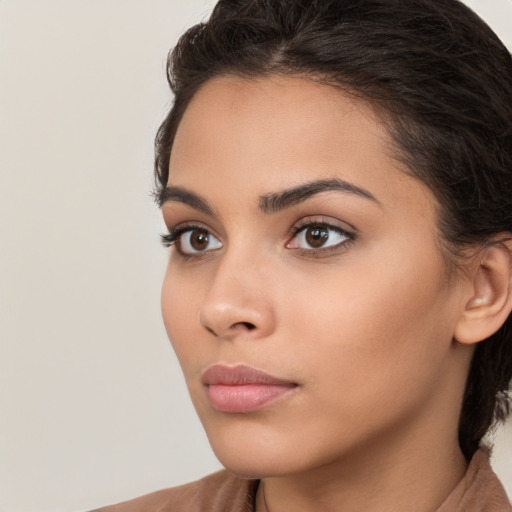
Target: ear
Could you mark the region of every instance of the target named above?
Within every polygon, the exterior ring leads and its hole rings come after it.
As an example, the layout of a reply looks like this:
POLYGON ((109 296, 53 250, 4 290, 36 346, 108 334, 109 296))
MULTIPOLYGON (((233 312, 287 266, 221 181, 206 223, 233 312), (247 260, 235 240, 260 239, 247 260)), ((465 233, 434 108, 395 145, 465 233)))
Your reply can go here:
POLYGON ((479 254, 477 261, 471 272, 472 285, 470 289, 470 298, 465 303, 465 307, 455 327, 454 338, 459 342, 465 344, 473 344, 486 339, 497 331, 504 324, 512 309, 512 240, 489 242, 479 254))

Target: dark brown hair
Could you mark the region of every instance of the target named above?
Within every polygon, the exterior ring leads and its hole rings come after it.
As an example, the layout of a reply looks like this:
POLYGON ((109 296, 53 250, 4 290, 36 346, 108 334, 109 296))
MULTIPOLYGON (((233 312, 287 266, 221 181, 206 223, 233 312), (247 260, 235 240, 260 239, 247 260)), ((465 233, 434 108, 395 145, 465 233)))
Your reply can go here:
MULTIPOLYGON (((440 204, 439 227, 448 262, 456 265, 462 249, 469 244, 482 244, 498 233, 512 233, 512 60, 510 54, 490 28, 459 0, 220 0, 208 21, 194 26, 183 35, 168 59, 168 81, 175 96, 173 106, 157 133, 155 172, 158 196, 166 186, 172 145, 180 120, 192 97, 205 82, 214 77, 231 74, 249 78, 274 73, 299 75, 336 86, 363 99, 383 114, 396 150, 396 158, 406 165, 408 172, 428 185, 440 204)), ((459 427, 459 441, 464 455, 469 459, 495 420, 504 420, 510 409, 507 392, 512 375, 512 321, 510 316, 499 331, 476 347, 466 386, 459 427)))

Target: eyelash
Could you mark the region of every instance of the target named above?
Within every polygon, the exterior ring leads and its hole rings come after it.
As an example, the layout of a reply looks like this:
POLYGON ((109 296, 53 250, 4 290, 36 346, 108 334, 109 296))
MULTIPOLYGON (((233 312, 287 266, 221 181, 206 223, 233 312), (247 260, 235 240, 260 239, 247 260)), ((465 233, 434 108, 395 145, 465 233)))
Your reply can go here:
MULTIPOLYGON (((292 235, 292 240, 296 238, 299 233, 310 228, 315 228, 324 229, 335 232, 345 237, 346 240, 334 245, 322 248, 322 247, 314 249, 294 248, 297 252, 315 257, 320 257, 329 253, 337 252, 345 248, 356 240, 356 235, 338 226, 324 220, 318 220, 304 219, 291 228, 289 233, 292 235)), ((203 253, 191 254, 184 253, 179 246, 180 237, 185 233, 191 231, 198 231, 210 234, 210 231, 202 226, 192 224, 190 225, 183 225, 174 229, 170 229, 168 233, 161 234, 161 242, 166 247, 177 246, 177 251, 183 259, 198 258, 209 252, 208 250, 203 253)), ((287 245, 292 242, 290 240, 287 245)))

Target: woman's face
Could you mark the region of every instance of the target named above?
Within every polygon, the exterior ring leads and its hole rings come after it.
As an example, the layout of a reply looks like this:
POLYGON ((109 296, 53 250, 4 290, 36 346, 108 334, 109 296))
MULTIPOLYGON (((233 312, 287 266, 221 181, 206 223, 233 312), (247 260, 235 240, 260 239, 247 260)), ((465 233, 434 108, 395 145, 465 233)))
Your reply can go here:
POLYGON ((434 196, 421 182, 403 173, 390 155, 387 133, 368 107, 330 87, 299 78, 270 77, 251 80, 225 77, 209 81, 193 98, 178 129, 173 148, 163 217, 175 240, 162 290, 162 307, 166 329, 182 366, 191 397, 215 452, 224 465, 239 475, 253 477, 288 474, 339 462, 370 447, 374 451, 397 442, 418 442, 449 421, 455 438, 464 373, 452 334, 461 310, 461 290, 457 280, 447 278, 436 231, 436 210, 434 196))

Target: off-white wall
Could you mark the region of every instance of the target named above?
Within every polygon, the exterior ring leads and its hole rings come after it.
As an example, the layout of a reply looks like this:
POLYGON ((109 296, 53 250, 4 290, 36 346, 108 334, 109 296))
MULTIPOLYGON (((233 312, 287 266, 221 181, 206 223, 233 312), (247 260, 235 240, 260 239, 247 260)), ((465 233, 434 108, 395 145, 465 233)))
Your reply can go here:
MULTIPOLYGON (((183 380, 161 324, 159 308, 159 288, 167 257, 159 245, 160 216, 150 200, 153 136, 170 99, 163 75, 166 52, 185 28, 208 13, 213 0, 0 0, 0 291, 0 510, 11 512, 80 511, 200 477, 220 467, 210 450, 188 399, 183 380)), ((468 3, 484 16, 512 48, 512 0, 474 0, 468 3)), ((495 465, 512 495, 512 426, 499 437, 495 465)))

